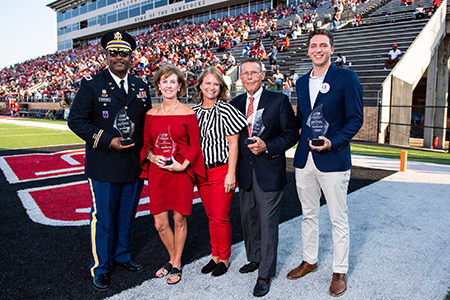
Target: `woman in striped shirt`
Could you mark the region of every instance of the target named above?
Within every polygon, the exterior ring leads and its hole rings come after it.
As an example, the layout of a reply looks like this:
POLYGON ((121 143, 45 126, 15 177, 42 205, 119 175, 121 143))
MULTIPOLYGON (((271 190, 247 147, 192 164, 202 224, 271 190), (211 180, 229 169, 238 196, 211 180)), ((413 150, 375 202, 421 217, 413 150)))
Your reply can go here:
POLYGON ((200 131, 200 141, 207 171, 207 180, 199 183, 199 192, 208 217, 212 252, 212 259, 202 269, 202 273, 206 274, 212 272, 212 276, 219 276, 226 273, 229 265, 229 258, 231 254, 231 226, 229 218, 229 214, 236 184, 236 168, 238 153, 238 143, 239 131, 247 125, 247 121, 244 115, 227 102, 228 89, 221 72, 216 67, 208 67, 201 74, 196 85, 196 99, 201 102, 192 107, 197 115, 200 131))

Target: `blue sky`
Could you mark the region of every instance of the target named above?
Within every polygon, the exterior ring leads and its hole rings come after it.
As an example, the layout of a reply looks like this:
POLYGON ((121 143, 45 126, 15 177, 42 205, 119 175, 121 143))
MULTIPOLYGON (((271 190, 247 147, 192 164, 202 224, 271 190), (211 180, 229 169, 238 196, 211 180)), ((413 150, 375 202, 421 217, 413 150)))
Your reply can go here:
POLYGON ((13 1, 2 1, 0 12, 1 43, 0 50, 0 69, 7 66, 46 54, 53 53, 57 50, 56 19, 56 13, 46 5, 55 1, 50 0, 15 0, 13 1))

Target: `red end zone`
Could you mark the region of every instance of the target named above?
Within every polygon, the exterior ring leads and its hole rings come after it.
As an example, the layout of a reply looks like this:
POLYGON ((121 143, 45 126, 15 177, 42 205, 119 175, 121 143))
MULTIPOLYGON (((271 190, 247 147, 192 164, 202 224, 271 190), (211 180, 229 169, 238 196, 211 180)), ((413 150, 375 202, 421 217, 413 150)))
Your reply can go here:
MULTIPOLYGON (((87 181, 78 181, 73 183, 35 188, 27 189, 18 191, 18 195, 31 220, 44 225, 59 226, 80 226, 89 224, 90 210, 92 202, 87 181)), ((146 181, 141 196, 137 211, 137 217, 150 214, 149 207, 150 200, 148 194, 148 186, 146 181)), ((198 192, 195 187, 194 192, 194 204, 200 201, 198 192)))
MULTIPOLYGON (((90 210, 92 202, 87 181, 78 181, 73 183, 35 188, 18 191, 18 195, 29 216, 34 222, 46 225, 59 226, 79 226, 89 224, 90 210)), ((145 185, 141 195, 138 211, 139 216, 149 214, 149 201, 147 184, 145 185)))
MULTIPOLYGON (((90 210, 92 202, 87 181, 86 180, 65 184, 39 187, 21 190, 17 192, 19 197, 29 216, 34 222, 46 225, 57 226, 79 226, 89 224, 90 214, 90 210)), ((85 149, 45 154, 33 154, 17 155, 0 157, 0 166, 10 184, 22 182, 67 176, 80 174, 84 173, 84 159, 85 149)), ((148 194, 148 189, 147 182, 145 182, 138 207, 137 216, 142 216, 150 214, 149 209, 150 200, 148 194)), ((194 204, 200 201, 197 189, 195 187, 194 192, 194 204)))
POLYGON ((80 174, 84 173, 84 159, 85 149, 81 150, 75 150, 44 154, 33 154, 17 155, 0 157, 0 166, 4 173, 9 183, 15 183, 65 176, 80 174))

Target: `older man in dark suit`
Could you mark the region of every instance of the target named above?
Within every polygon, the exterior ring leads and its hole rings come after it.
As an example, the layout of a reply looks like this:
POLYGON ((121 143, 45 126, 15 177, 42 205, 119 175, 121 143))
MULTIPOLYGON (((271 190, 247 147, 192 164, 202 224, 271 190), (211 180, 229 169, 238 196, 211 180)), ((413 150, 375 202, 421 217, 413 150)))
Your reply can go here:
POLYGON ((258 278, 253 292, 254 296, 263 296, 269 292, 270 286, 270 279, 275 276, 276 269, 278 238, 278 228, 280 212, 280 204, 284 187, 287 183, 285 151, 294 145, 299 138, 298 127, 295 115, 287 97, 282 94, 263 89, 262 84, 265 74, 262 63, 258 60, 250 58, 243 62, 240 69, 240 77, 247 92, 233 99, 231 103, 247 117, 249 126, 240 133, 239 144, 239 167, 238 179, 240 190, 240 203, 241 215, 247 258, 250 262, 238 270, 242 273, 252 272, 258 269, 258 278))
POLYGON ((350 141, 363 125, 363 110, 362 89, 356 73, 350 70, 337 67, 331 63, 331 56, 334 50, 332 33, 323 29, 317 29, 310 33, 308 41, 308 53, 313 65, 313 69, 305 75, 298 79, 296 86, 298 98, 297 116, 302 128, 301 134, 294 161, 297 189, 303 212, 302 227, 303 249, 303 260, 299 266, 290 271, 286 276, 290 279, 297 279, 317 270, 319 232, 318 217, 320 203, 321 189, 325 195, 332 224, 332 231, 334 248, 333 265, 333 275, 329 291, 332 296, 341 296, 346 290, 346 274, 348 270, 349 240, 348 208, 346 202, 351 164, 350 141), (329 124, 327 131, 321 129, 325 123, 323 119, 329 124), (315 116, 312 123, 309 116, 315 116), (314 132, 318 132, 319 136, 315 136, 314 132))
POLYGON ((143 267, 131 260, 129 245, 130 235, 140 195, 144 182, 138 178, 141 172, 140 161, 140 150, 143 144, 143 131, 145 114, 151 107, 148 85, 141 79, 127 74, 132 58, 132 51, 137 47, 133 37, 122 31, 106 33, 100 41, 107 52, 108 69, 93 77, 87 76, 82 80, 80 89, 75 97, 69 117, 68 124, 72 131, 86 141, 85 173, 88 178, 92 200, 90 224, 91 242, 91 274, 93 278, 93 287, 102 291, 110 289, 109 264, 117 265, 133 272, 141 271, 143 267))

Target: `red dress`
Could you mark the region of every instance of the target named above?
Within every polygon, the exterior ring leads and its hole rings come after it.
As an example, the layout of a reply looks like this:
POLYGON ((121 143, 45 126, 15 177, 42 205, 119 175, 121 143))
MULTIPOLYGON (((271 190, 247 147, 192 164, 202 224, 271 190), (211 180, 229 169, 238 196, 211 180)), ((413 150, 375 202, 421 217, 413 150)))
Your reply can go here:
POLYGON ((173 210, 183 215, 190 215, 192 211, 193 191, 197 175, 206 179, 206 173, 200 143, 198 122, 195 114, 187 115, 151 115, 147 114, 145 119, 144 136, 144 143, 141 153, 141 163, 143 170, 141 178, 148 179, 148 183, 150 202, 150 210, 151 214, 157 214, 166 211, 173 210), (162 155, 161 150, 155 145, 159 134, 168 132, 176 145, 173 157, 182 164, 186 158, 191 163, 184 172, 172 172, 160 168, 146 159, 146 154, 150 149, 156 155, 162 155))

